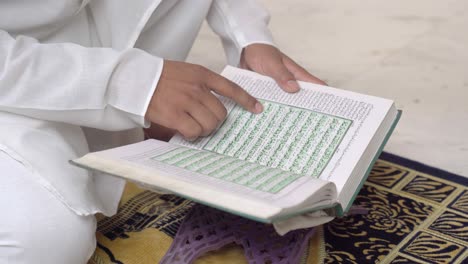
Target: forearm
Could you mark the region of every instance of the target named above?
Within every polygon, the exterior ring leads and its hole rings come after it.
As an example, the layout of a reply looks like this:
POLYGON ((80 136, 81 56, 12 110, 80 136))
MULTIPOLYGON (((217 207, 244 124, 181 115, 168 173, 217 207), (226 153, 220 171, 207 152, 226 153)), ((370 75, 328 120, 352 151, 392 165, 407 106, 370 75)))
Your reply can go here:
POLYGON ((69 43, 49 44, 43 44, 32 38, 21 36, 15 39, 6 32, 0 29, 0 110, 47 120, 62 122, 108 130, 122 130, 145 125, 144 118, 148 105, 157 83, 163 64, 163 60, 136 49, 118 51, 108 48, 88 48, 69 43))

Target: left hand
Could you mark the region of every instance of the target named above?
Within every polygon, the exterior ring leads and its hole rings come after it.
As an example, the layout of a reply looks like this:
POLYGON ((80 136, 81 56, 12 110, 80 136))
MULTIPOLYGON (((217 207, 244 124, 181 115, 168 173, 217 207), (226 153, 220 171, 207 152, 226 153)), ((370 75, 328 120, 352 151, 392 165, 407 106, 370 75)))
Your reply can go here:
POLYGON ((326 85, 326 83, 311 74, 275 47, 267 44, 252 44, 244 48, 241 57, 240 66, 245 69, 251 70, 256 72, 273 78, 284 91, 292 93, 300 91, 300 88, 296 80, 326 85))

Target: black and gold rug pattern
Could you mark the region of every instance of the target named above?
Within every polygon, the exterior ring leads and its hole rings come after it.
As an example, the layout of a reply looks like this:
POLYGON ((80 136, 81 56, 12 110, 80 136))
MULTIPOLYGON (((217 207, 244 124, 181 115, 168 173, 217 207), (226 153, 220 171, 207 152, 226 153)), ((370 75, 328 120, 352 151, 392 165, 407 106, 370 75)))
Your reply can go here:
POLYGON ((402 159, 393 155, 383 154, 381 158, 375 165, 367 181, 354 202, 370 209, 368 214, 351 216, 335 220, 324 227, 326 248, 326 263, 465 263, 467 257, 468 225, 468 202, 467 179, 445 172, 402 159))
MULTIPOLYGON (((468 253, 468 179, 389 154, 383 153, 373 168, 369 177, 354 202, 370 210, 367 214, 347 216, 320 227, 310 242, 306 253, 303 258, 304 263, 467 263, 468 253)), ((157 263, 169 247, 184 216, 195 203, 172 195, 154 193, 142 190, 132 184, 128 184, 123 197, 119 211, 115 216, 108 218, 100 218, 98 222, 98 248, 88 264, 105 264, 110 263, 137 264, 157 263)), ((246 263, 240 246, 233 245, 202 257, 195 263, 246 263)))

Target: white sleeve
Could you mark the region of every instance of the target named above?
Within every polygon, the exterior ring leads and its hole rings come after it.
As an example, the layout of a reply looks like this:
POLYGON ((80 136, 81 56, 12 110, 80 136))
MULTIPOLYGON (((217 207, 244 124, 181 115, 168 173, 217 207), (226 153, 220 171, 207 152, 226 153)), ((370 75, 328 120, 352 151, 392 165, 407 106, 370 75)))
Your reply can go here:
POLYGON ((107 130, 123 130, 148 125, 144 118, 149 103, 162 71, 163 60, 136 49, 118 51, 108 48, 89 48, 70 43, 43 44, 32 38, 23 36, 13 37, 5 31, 0 30, 0 111, 4 111, 40 119, 67 123, 107 130))
POLYGON ((207 17, 208 22, 214 32, 220 36, 224 47, 229 64, 236 66, 239 64, 240 56, 243 48, 254 43, 261 43, 274 45, 272 35, 268 29, 269 15, 267 11, 256 0, 214 0, 207 17))

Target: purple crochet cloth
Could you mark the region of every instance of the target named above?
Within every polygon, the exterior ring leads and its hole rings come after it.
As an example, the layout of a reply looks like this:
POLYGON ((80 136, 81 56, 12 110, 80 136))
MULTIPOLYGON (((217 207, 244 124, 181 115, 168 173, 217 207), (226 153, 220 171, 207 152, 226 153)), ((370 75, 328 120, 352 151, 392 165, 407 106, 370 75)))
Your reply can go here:
POLYGON ((243 246, 245 254, 249 264, 265 264, 269 263, 282 264, 295 264, 299 263, 309 239, 314 232, 313 228, 292 231, 283 236, 279 236, 274 229, 272 225, 265 224, 253 221, 201 205, 196 205, 185 218, 178 231, 171 246, 166 254, 160 262, 162 264, 184 264, 191 263, 205 253, 219 249, 228 244, 235 243, 243 246))

